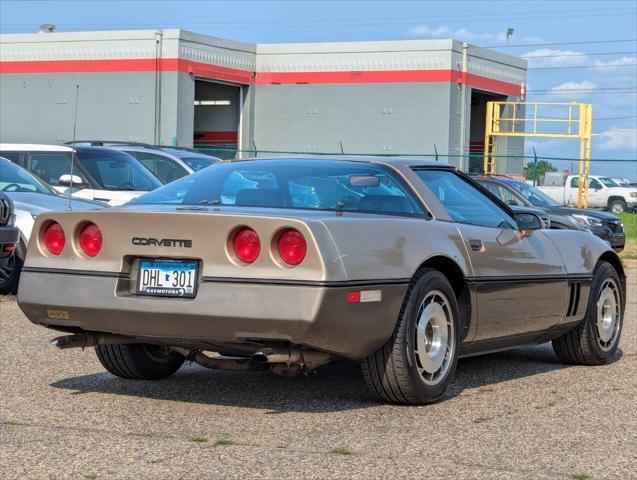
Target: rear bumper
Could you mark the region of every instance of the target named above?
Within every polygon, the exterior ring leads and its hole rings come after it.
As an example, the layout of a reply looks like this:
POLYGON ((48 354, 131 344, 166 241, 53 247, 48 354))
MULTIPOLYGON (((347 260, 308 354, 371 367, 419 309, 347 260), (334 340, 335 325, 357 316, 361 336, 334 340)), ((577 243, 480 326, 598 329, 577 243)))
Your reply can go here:
POLYGON ((125 277, 95 275, 88 273, 52 273, 25 269, 22 273, 18 297, 19 306, 33 323, 53 328, 79 328, 86 331, 113 333, 152 339, 178 339, 185 342, 240 343, 249 340, 287 341, 355 359, 363 358, 378 349, 392 334, 407 287, 407 282, 357 286, 351 282, 341 285, 290 285, 219 281, 202 282, 194 299, 172 299, 136 296, 130 293, 129 279, 125 277), (346 293, 353 290, 381 290, 381 301, 351 304, 346 301, 346 293))

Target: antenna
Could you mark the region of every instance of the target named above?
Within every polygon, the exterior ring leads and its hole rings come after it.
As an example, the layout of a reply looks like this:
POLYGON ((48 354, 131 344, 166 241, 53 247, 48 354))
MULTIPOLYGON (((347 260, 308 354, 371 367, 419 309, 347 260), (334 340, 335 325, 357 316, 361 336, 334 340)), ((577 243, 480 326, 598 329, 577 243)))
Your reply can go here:
POLYGON ((74 118, 73 127, 73 149, 71 154, 70 177, 69 187, 68 194, 68 205, 67 210, 70 211, 72 210, 72 203, 71 196, 72 198, 73 179, 74 169, 75 151, 75 147, 77 124, 78 105, 79 89, 79 84, 76 85, 75 100, 74 118))

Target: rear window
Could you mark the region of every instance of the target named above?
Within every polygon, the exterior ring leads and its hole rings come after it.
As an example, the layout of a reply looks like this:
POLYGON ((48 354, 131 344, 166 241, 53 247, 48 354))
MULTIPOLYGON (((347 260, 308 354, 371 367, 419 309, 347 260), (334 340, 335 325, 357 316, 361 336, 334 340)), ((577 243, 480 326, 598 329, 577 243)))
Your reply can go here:
POLYGON ((149 191, 159 187, 162 183, 156 178, 136 160, 128 154, 114 150, 100 149, 93 151, 84 151, 78 150, 77 155, 83 166, 88 172, 97 182, 101 189, 112 190, 149 191))
POLYGON ((383 166, 359 162, 308 160, 257 160, 216 165, 176 181, 157 190, 139 197, 130 203, 148 204, 209 205, 227 205, 243 207, 258 207, 323 210, 422 216, 426 214, 422 205, 400 178, 383 166))

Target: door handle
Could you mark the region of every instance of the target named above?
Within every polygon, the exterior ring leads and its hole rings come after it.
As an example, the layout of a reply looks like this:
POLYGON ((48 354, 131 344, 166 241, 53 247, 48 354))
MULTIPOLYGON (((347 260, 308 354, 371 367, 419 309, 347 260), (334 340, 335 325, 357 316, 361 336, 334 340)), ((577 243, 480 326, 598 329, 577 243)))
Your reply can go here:
POLYGON ((469 239, 469 243, 472 251, 476 251, 480 252, 485 251, 484 245, 482 241, 478 239, 469 239))

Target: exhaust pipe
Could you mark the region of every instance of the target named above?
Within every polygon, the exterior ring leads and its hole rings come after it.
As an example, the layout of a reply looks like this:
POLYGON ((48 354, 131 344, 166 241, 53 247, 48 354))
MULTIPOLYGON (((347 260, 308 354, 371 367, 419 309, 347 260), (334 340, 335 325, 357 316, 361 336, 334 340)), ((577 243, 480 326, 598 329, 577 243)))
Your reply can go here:
POLYGON ((328 363, 333 359, 331 354, 315 350, 308 350, 296 348, 284 349, 267 348, 257 352, 252 355, 252 359, 257 363, 264 364, 284 364, 290 366, 299 366, 303 369, 312 370, 328 363))

